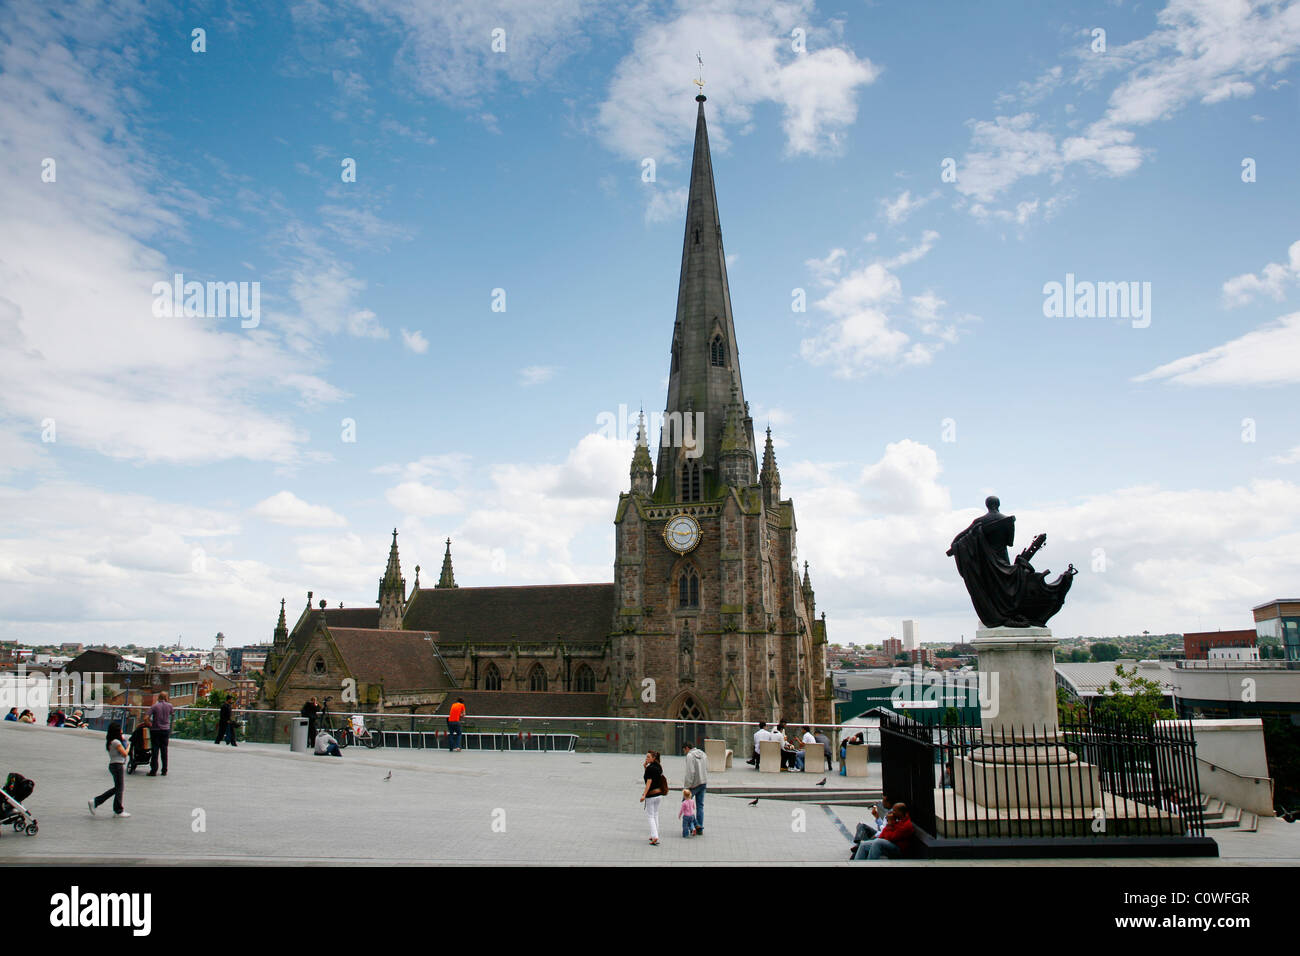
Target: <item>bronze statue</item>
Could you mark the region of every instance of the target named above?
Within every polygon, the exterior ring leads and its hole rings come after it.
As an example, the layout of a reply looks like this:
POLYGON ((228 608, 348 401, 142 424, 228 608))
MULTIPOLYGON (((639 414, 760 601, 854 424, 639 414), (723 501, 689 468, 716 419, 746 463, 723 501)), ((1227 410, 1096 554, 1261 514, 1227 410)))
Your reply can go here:
POLYGON ((1046 534, 1040 534, 1011 562, 1006 551, 1014 543, 1015 517, 1000 514, 998 497, 991 496, 985 500, 988 511, 955 537, 947 554, 955 558, 958 570, 964 580, 978 616, 985 627, 1015 627, 1046 626, 1046 621, 1060 610, 1077 571, 1071 563, 1055 582, 1046 582, 1048 571, 1036 572, 1030 562, 1046 541, 1046 534))

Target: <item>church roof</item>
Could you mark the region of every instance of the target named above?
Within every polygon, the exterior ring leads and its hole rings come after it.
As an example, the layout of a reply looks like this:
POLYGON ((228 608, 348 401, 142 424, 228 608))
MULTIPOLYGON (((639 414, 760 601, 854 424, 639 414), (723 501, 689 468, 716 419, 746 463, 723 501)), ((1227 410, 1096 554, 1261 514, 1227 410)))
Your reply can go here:
POLYGON ((414 592, 403 620, 403 627, 436 631, 442 644, 466 641, 505 643, 562 640, 572 643, 604 642, 611 630, 615 606, 615 584, 590 584, 495 587, 422 588, 414 592))
POLYGON ((380 609, 376 607, 325 607, 325 621, 331 632, 336 627, 351 627, 372 628, 380 626, 380 609))
POLYGON ((424 631, 411 631, 336 627, 327 623, 329 633, 351 673, 362 683, 383 683, 386 694, 412 690, 451 689, 457 685, 436 649, 437 635, 424 631))
POLYGON ((326 608, 324 612, 326 622, 332 632, 336 627, 345 628, 357 628, 370 629, 378 627, 380 615, 380 607, 364 607, 326 608))

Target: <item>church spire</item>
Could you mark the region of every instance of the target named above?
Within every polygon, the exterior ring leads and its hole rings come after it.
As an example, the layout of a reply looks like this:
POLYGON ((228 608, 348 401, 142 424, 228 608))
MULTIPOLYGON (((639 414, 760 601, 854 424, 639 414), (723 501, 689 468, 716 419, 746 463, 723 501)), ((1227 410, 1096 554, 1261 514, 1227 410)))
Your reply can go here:
POLYGON ((653 466, 649 453, 644 410, 639 413, 639 422, 635 448, 630 469, 630 489, 633 494, 650 495, 654 478, 653 466))
POLYGON ((385 629, 400 629, 402 616, 406 603, 406 585, 401 573, 397 541, 397 528, 392 531, 392 541, 386 569, 380 581, 377 602, 380 606, 379 627, 385 629))
POLYGON ((273 633, 273 645, 280 648, 288 642, 288 632, 285 609, 285 599, 282 598, 278 621, 275 629, 273 633))
POLYGON ((746 431, 749 480, 758 470, 739 371, 738 353, 704 107, 704 94, 696 96, 698 107, 673 340, 663 439, 660 444, 655 499, 686 500, 684 489, 675 486, 684 479, 683 462, 697 459, 704 470, 706 490, 722 480, 721 443, 733 402, 743 410, 736 425, 746 431))
POLYGON ((440 579, 435 586, 436 589, 458 588, 454 578, 450 545, 450 538, 446 538, 446 549, 443 562, 440 579))
POLYGON ((765 507, 774 508, 778 506, 780 501, 780 475, 776 463, 770 427, 766 431, 766 438, 762 466, 759 477, 763 489, 765 507))
POLYGON ((804 561, 804 574, 802 584, 802 588, 806 610, 810 621, 815 617, 815 594, 810 579, 808 562, 804 561))

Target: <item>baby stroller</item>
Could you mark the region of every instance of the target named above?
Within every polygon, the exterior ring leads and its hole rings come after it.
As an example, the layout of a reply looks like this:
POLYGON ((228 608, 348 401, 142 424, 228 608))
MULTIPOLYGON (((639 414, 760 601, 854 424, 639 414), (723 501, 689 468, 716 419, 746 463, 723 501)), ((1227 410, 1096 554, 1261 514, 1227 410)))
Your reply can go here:
POLYGON ((145 726, 138 726, 130 736, 126 774, 133 774, 137 766, 150 763, 152 752, 149 746, 149 728, 145 726))
POLYGON ((10 772, 4 786, 0 790, 0 828, 11 823, 16 833, 25 831, 28 836, 34 836, 38 831, 38 824, 36 819, 23 805, 22 801, 28 798, 34 790, 34 782, 15 772, 10 772))

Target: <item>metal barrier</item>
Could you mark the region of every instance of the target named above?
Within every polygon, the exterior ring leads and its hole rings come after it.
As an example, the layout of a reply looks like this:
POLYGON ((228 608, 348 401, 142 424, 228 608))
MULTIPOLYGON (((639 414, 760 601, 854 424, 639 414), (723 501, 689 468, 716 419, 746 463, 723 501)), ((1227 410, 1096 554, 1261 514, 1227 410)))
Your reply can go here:
POLYGON ((932 835, 987 839, 1033 837, 1203 837, 1204 825, 1191 722, 1165 720, 1158 725, 1124 721, 1063 723, 1057 727, 1000 728, 992 731, 965 725, 924 726, 899 717, 882 719, 882 788, 889 801, 906 803, 915 826, 932 835))

